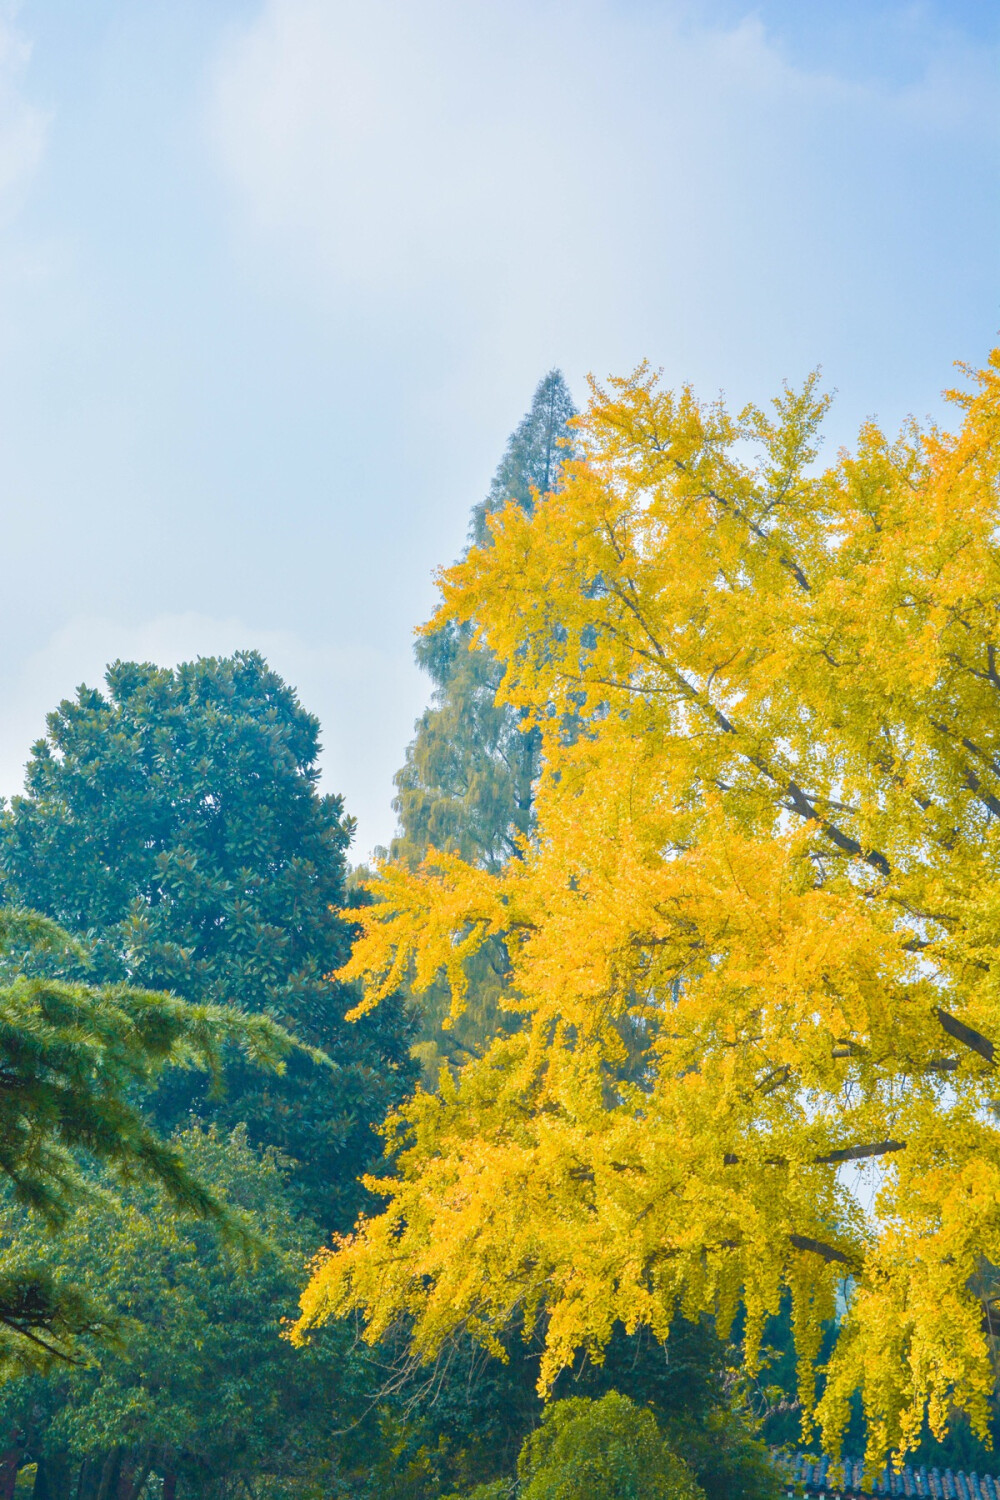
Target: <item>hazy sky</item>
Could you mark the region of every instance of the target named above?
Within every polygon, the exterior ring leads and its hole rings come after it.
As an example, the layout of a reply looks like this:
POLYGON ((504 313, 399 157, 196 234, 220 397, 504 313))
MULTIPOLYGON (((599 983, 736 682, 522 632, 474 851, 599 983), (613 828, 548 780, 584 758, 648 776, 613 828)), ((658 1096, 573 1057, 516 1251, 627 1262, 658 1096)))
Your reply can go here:
POLYGON ((358 858, 392 833, 392 781, 426 692, 411 660, 412 629, 431 608, 433 568, 461 550, 468 518, 541 374, 558 364, 580 397, 586 373, 624 372, 644 357, 707 393, 762 400, 818 363, 838 393, 829 440, 849 441, 861 417, 939 414, 953 359, 982 360, 1000 326, 1000 7, 992 0, 765 0, 754 7, 735 0, 276 0, 29 0, 0 9, 0 470, 6 562, 0 602, 6 647, 0 666, 0 791, 13 792, 47 709, 117 655, 161 661, 258 646, 323 722, 325 778, 359 818, 358 858))

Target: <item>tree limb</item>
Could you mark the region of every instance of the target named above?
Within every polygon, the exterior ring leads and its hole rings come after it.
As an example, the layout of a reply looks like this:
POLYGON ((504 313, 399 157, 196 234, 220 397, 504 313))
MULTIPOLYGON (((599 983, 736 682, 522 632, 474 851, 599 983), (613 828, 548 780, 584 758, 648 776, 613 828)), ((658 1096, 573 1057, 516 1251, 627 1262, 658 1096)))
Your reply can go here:
MULTIPOLYGON (((863 1144, 837 1149, 825 1154, 815 1156, 810 1159, 810 1164, 835 1164, 872 1158, 901 1151, 907 1148, 908 1143, 887 1139, 880 1142, 863 1144)), ((788 1157, 769 1157, 764 1159, 764 1165, 788 1166, 788 1157)), ((727 1166, 736 1165, 745 1159, 734 1153, 726 1153, 722 1163, 727 1166)))
POLYGON ((865 1144, 838 1149, 826 1154, 813 1158, 816 1164, 833 1164, 867 1159, 901 1151, 907 1149, 907 1143, 888 1139, 877 1143, 865 1144))
POLYGON ((995 1066, 995 1046, 993 1042, 941 1008, 937 1006, 935 1014, 944 1031, 955 1040, 961 1043, 985 1059, 990 1066, 995 1066))
POLYGON ((797 1250, 816 1254, 829 1263, 839 1263, 849 1267, 855 1267, 854 1259, 837 1248, 824 1242, 805 1236, 791 1233, 788 1238, 790 1244, 797 1250))

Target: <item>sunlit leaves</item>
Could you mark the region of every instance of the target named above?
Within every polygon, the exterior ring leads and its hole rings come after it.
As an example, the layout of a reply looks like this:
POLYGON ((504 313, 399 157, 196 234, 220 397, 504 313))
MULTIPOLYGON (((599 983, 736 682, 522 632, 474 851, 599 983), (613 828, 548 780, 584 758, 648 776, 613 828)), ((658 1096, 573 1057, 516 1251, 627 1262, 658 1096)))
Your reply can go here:
POLYGON ((580 1346, 599 1352, 615 1319, 666 1334, 676 1310, 713 1312, 724 1326, 742 1304, 751 1366, 765 1320, 791 1292, 807 1428, 821 1324, 852 1289, 817 1419, 835 1447, 854 1386, 863 1388, 873 1456, 915 1443, 926 1414, 938 1432, 954 1404, 982 1431, 994 1367, 983 1316, 1000 1250, 1000 1134, 993 1124, 994 1044, 1000 1044, 1000 728, 998 470, 1000 355, 976 378, 958 434, 906 432, 894 443, 869 423, 853 452, 821 471, 815 461, 824 400, 814 383, 739 416, 660 389, 647 369, 593 392, 562 487, 531 515, 512 505, 491 520, 492 541, 443 576, 444 618, 472 625, 506 667, 500 692, 543 737, 536 833, 524 857, 492 876, 432 853, 419 872, 384 871, 350 967, 374 999, 406 972, 421 986, 444 974, 461 1004, 463 959, 487 933, 503 935, 512 959, 509 1005, 522 1027, 401 1114, 397 1174, 382 1184, 389 1207, 318 1266, 299 1327, 360 1307, 374 1336, 406 1312, 418 1348, 431 1353, 450 1328, 467 1323, 486 1338, 517 1311, 543 1320, 549 1380, 580 1346))

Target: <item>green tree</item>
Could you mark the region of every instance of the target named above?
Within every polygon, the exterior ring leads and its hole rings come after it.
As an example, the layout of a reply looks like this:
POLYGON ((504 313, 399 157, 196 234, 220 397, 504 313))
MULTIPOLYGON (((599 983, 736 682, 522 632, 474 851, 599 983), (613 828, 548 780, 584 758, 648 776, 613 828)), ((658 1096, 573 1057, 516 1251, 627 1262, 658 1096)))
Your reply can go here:
MULTIPOLYGON (((525 1341, 522 1330, 512 1329, 504 1336, 505 1360, 491 1357, 467 1338, 455 1337, 432 1366, 406 1365, 404 1352, 389 1341, 376 1351, 390 1386, 379 1407, 379 1440, 370 1451, 370 1493, 382 1500, 431 1500, 453 1491, 466 1493, 478 1485, 506 1484, 515 1471, 520 1448, 541 1421, 545 1408, 537 1390, 542 1341, 536 1334, 525 1341)), ((721 1343, 709 1319, 693 1323, 679 1317, 665 1347, 646 1329, 629 1336, 619 1324, 600 1364, 583 1359, 560 1376, 553 1391, 558 1404, 575 1395, 597 1402, 613 1392, 650 1409, 667 1443, 687 1464, 708 1500, 776 1500, 776 1474, 765 1447, 750 1431, 741 1404, 729 1395, 738 1352, 721 1343)))
POLYGON ((554 368, 539 382, 529 410, 510 437, 486 498, 473 509, 470 525, 470 543, 483 546, 488 540, 487 518, 514 499, 528 515, 533 513, 536 495, 543 496, 558 486, 560 468, 565 458, 570 434, 569 423, 577 412, 562 373, 554 368))
MULTIPOLYGON (((112 1325, 79 1281, 40 1252, 46 1236, 72 1219, 91 1194, 86 1169, 100 1163, 118 1182, 155 1184, 181 1211, 214 1221, 230 1240, 247 1242, 247 1229, 203 1180, 190 1170, 177 1146, 160 1138, 141 1111, 139 1099, 170 1065, 199 1066, 218 1075, 224 1046, 238 1046, 256 1063, 278 1068, 293 1047, 290 1037, 268 1019, 211 1006, 190 1006, 172 997, 119 985, 96 987, 22 973, 8 955, 6 983, 0 984, 0 1180, 17 1212, 31 1216, 39 1231, 31 1243, 0 1235, 0 1370, 46 1361, 54 1354, 70 1358, 80 1336, 107 1336, 112 1325)), ((73 955, 75 945, 54 924, 37 914, 0 910, 0 944, 27 954, 73 955)))
POLYGON ((151 1187, 136 1188, 115 1201, 96 1192, 56 1239, 9 1198, 0 1213, 0 1233, 80 1286, 121 1334, 117 1347, 91 1347, 90 1359, 0 1387, 0 1429, 15 1435, 14 1463, 37 1463, 36 1492, 50 1500, 96 1500, 97 1495, 135 1500, 152 1473, 187 1497, 294 1490, 297 1496, 334 1493, 352 1459, 334 1434, 362 1414, 362 1362, 350 1350, 350 1329, 341 1328, 300 1354, 281 1337, 283 1320, 291 1311, 319 1230, 300 1215, 281 1163, 274 1152, 254 1153, 241 1126, 228 1137, 213 1129, 191 1129, 174 1140, 188 1168, 245 1217, 259 1243, 256 1255, 233 1255, 213 1224, 183 1221, 151 1187))
MULTIPOLYGON (((459 853, 467 861, 495 872, 519 852, 519 841, 531 830, 534 786, 539 770, 540 738, 536 730, 524 731, 520 713, 495 699, 504 670, 488 648, 474 645, 470 628, 450 624, 417 640, 416 658, 433 682, 432 702, 418 722, 403 765, 396 777, 399 830, 391 854, 417 866, 430 847, 459 853)), ((538 385, 530 408, 511 436, 486 498, 471 512, 470 541, 478 546, 489 540, 488 517, 512 500, 530 514, 537 498, 558 486, 561 465, 569 449, 573 403, 561 372, 553 370, 538 385)), ((479 961, 465 1017, 454 1029, 441 1027, 448 1008, 444 992, 421 998, 424 1026, 418 1050, 432 1078, 444 1057, 478 1047, 499 1022, 496 1004, 506 967, 503 945, 494 945, 479 961)))
POLYGON ((335 1071, 298 1054, 280 1078, 260 1079, 235 1054, 225 1061, 226 1096, 217 1099, 189 1078, 172 1078, 160 1089, 154 1106, 159 1125, 170 1129, 195 1114, 228 1126, 245 1121, 254 1144, 274 1145, 297 1163, 296 1180, 320 1226, 348 1228, 364 1198, 357 1180, 378 1150, 372 1128, 412 1085, 408 1024, 398 1002, 384 1016, 346 1024, 352 994, 325 977, 347 957, 352 929, 336 912, 343 904, 346 851, 354 828, 340 797, 318 793, 319 724, 256 652, 224 659, 201 659, 172 670, 118 661, 107 671, 105 692, 83 687, 48 716, 47 735, 33 747, 23 796, 15 797, 0 821, 0 875, 7 898, 49 914, 75 935, 85 950, 78 976, 172 991, 182 998, 268 1014, 335 1061, 335 1071))
POLYGON ((661 1434, 651 1411, 637 1406, 625 1396, 612 1392, 597 1402, 578 1397, 556 1402, 547 1409, 538 1429, 527 1439, 519 1460, 520 1500, 698 1500, 703 1494, 686 1464, 672 1450, 661 1434))
MULTIPOLYGON (((522 734, 520 716, 508 706, 494 703, 503 670, 490 650, 474 646, 469 628, 450 625, 418 639, 415 656, 433 682, 433 702, 417 723, 415 736, 396 779, 400 830, 392 854, 418 864, 429 847, 451 850, 488 869, 500 868, 518 849, 517 839, 529 831, 533 785, 537 770, 537 736, 522 734)), ((487 517, 512 501, 531 514, 537 496, 556 487, 569 440, 569 422, 576 412, 561 372, 553 370, 539 383, 530 409, 510 437, 486 499, 473 509, 469 540, 478 545, 488 541, 487 517)))

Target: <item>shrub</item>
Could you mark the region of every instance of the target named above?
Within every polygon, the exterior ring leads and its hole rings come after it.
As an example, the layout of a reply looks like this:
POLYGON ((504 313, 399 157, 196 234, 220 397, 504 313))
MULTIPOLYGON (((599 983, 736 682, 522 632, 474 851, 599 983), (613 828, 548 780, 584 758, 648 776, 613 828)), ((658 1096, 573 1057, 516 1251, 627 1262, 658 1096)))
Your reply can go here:
POLYGON ((597 1401, 576 1397, 555 1402, 548 1408, 538 1429, 525 1442, 518 1462, 521 1500, 703 1500, 703 1493, 685 1463, 673 1452, 661 1434, 651 1411, 637 1406, 626 1397, 614 1392, 597 1401))

